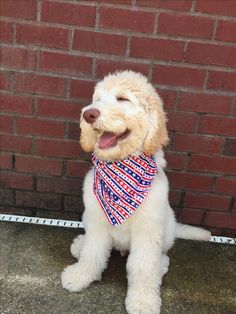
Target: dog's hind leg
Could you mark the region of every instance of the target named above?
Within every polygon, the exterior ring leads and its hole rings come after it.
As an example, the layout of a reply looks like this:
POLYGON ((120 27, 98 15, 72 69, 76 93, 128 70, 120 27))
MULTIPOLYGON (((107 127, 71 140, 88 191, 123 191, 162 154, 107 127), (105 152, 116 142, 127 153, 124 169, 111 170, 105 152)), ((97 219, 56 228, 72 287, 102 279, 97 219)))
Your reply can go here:
POLYGON ((107 231, 102 228, 102 226, 96 226, 91 226, 87 228, 86 233, 84 237, 84 242, 81 248, 79 260, 78 262, 65 268, 61 275, 62 285, 63 287, 71 292, 81 291, 89 286, 93 281, 101 279, 101 275, 103 271, 106 267, 108 259, 110 255, 112 245, 110 236, 107 231))
POLYGON ((84 243, 85 237, 85 235, 80 235, 75 238, 74 239, 71 245, 70 249, 72 256, 78 259, 79 259, 80 254, 82 247, 84 243))

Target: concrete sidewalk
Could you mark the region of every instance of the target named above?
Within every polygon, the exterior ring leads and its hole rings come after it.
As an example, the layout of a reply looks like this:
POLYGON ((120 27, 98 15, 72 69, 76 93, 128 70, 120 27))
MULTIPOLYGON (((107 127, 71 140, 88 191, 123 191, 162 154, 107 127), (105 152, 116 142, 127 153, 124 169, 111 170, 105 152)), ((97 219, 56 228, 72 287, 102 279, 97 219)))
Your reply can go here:
MULTIPOLYGON (((69 251, 69 248, 73 238, 78 234, 78 230, 25 224, 0 222, 0 314, 40 314, 45 313, 49 314, 82 313, 125 314, 124 303, 127 285, 125 267, 126 259, 114 251, 108 267, 104 274, 102 281, 94 283, 86 290, 80 293, 69 293, 61 287, 60 274, 64 267, 75 262, 69 251)), ((170 252, 171 262, 169 271, 164 280, 162 290, 162 314, 204 314, 208 313, 221 314, 231 314, 236 313, 236 246, 223 245, 211 243, 204 243, 178 240, 170 252)))

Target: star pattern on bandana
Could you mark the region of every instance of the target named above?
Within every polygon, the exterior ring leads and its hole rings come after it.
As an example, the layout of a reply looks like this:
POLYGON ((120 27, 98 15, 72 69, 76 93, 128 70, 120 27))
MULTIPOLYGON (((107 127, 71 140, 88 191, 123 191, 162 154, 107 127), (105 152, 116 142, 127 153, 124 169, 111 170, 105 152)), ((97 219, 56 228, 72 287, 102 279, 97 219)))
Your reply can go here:
POLYGON ((109 222, 113 225, 119 225, 130 217, 142 203, 147 195, 153 182, 157 169, 155 158, 153 155, 148 155, 143 153, 138 156, 131 156, 125 159, 111 162, 106 162, 98 159, 94 154, 92 158, 95 167, 94 170, 94 179, 93 190, 104 213, 109 222))

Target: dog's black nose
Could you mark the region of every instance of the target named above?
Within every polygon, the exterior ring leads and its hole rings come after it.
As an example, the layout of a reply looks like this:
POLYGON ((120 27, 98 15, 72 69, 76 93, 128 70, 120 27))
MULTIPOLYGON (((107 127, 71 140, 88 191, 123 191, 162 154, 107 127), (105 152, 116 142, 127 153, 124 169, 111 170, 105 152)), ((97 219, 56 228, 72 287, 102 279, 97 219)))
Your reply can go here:
POLYGON ((86 110, 83 114, 83 118, 84 118, 86 122, 91 124, 95 122, 100 115, 100 112, 96 109, 90 109, 86 110))

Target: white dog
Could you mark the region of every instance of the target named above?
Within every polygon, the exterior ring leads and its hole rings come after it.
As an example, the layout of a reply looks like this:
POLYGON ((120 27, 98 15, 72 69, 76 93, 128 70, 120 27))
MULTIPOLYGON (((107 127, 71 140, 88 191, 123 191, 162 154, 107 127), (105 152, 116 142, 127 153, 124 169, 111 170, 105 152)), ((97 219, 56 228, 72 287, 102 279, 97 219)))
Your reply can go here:
POLYGON ((163 153, 162 148, 168 141, 165 115, 162 102, 155 90, 143 75, 130 71, 124 71, 109 75, 96 85, 93 97, 92 104, 83 108, 81 119, 81 146, 87 152, 93 152, 94 167, 87 174, 84 181, 83 194, 85 209, 83 216, 83 221, 85 228, 85 235, 81 235, 75 238, 71 246, 71 252, 74 257, 78 258, 78 262, 66 268, 62 274, 62 286, 71 292, 81 291, 89 286, 93 281, 101 279, 101 275, 107 265, 108 259, 113 248, 122 252, 129 251, 127 265, 128 287, 126 302, 126 309, 129 314, 156 314, 160 312, 161 303, 160 290, 163 275, 168 271, 169 259, 166 254, 173 244, 176 237, 189 239, 204 240, 210 240, 210 232, 198 228, 176 223, 173 211, 169 205, 168 196, 169 187, 167 178, 163 170, 166 164, 163 153))

